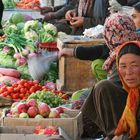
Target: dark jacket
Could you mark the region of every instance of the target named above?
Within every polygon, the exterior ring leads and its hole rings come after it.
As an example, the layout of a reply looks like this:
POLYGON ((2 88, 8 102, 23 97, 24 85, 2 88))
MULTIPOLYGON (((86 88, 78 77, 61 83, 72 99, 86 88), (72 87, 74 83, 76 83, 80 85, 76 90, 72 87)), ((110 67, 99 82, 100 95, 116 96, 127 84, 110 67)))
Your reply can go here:
MULTIPOLYGON (((106 17, 109 15, 109 11, 108 10, 109 4, 108 0, 95 0, 95 2, 93 2, 93 4, 91 8, 91 12, 87 13, 84 17, 84 23, 82 27, 78 28, 72 32, 72 34, 77 35, 82 35, 85 29, 93 27, 99 24, 102 24, 103 26, 106 17)), ((75 9, 77 12, 78 14, 78 3, 75 9)))
MULTIPOLYGON (((110 52, 109 48, 104 44, 105 45, 90 46, 92 47, 77 46, 79 47, 75 48, 74 53, 76 58, 83 60, 90 60, 92 61, 98 59, 105 59, 109 56, 109 52, 110 52)), ((116 66, 116 63, 113 63, 112 68, 111 67, 112 72, 109 76, 108 74, 109 78, 109 80, 116 84, 116 85, 121 86, 121 84, 118 74, 116 66)))
POLYGON ((67 0, 65 4, 64 5, 56 6, 54 7, 55 17, 58 19, 65 17, 65 13, 69 10, 74 9, 76 4, 76 0, 67 0))
POLYGON ((2 28, 2 27, 1 23, 3 14, 4 8, 4 6, 2 0, 0 0, 0 28, 2 28))

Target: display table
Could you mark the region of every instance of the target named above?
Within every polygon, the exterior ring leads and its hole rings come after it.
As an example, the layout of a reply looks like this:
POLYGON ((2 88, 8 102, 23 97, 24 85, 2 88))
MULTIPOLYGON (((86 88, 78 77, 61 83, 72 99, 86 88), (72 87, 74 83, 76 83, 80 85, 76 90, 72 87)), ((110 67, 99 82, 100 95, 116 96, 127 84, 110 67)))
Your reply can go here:
MULTIPOLYGON (((91 69, 91 65, 92 61, 79 60, 79 59, 74 58, 62 57, 59 61, 59 78, 57 81, 57 87, 58 89, 62 89, 69 92, 75 91, 80 89, 89 87, 93 86, 95 82, 95 78, 93 76, 91 69)), ((87 39, 83 38, 79 39, 76 35, 76 38, 73 38, 73 36, 70 36, 65 38, 59 39, 58 38, 57 45, 57 46, 60 50, 65 47, 70 48, 74 48, 74 47, 83 45, 84 46, 93 46, 99 44, 103 44, 104 42, 104 40, 102 39, 87 39)))
POLYGON ((42 17, 44 16, 40 14, 40 11, 31 10, 19 9, 13 8, 15 9, 5 9, 3 15, 3 20, 8 20, 13 13, 18 12, 24 14, 26 14, 30 16, 34 19, 44 18, 42 17))

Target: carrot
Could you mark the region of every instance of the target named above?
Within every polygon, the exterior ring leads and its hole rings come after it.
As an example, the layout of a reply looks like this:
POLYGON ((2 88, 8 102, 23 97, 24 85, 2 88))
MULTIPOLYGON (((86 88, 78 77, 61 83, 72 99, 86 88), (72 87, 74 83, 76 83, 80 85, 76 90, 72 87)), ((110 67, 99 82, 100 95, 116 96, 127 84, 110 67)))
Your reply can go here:
POLYGON ((19 78, 20 76, 20 72, 18 70, 10 68, 0 68, 0 74, 8 76, 13 76, 11 77, 19 78))

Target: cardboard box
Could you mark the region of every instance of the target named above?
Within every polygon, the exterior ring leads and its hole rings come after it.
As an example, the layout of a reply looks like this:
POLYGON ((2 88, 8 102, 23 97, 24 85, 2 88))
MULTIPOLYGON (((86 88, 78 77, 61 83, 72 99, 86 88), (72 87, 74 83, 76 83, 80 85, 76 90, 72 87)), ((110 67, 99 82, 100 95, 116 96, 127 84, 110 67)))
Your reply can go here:
MULTIPOLYGON (((80 89, 84 88, 91 87, 95 84, 96 81, 92 73, 91 69, 91 65, 92 61, 82 60, 80 60, 76 58, 62 57, 59 61, 59 78, 57 81, 57 87, 58 89, 62 89, 69 92, 73 92, 80 89)), ((73 38, 71 37, 73 36, 68 36, 68 37, 60 39, 58 39, 57 43, 57 47, 58 47, 60 51, 63 48, 74 48, 77 46, 93 46, 99 44, 103 44, 104 42, 104 40, 102 39, 92 39, 86 40, 82 39, 77 40, 73 38)))
POLYGON ((40 125, 44 127, 50 125, 55 127, 59 127, 63 128, 68 135, 69 135, 72 140, 79 140, 83 131, 82 120, 82 113, 78 111, 66 111, 65 113, 69 114, 70 118, 48 118, 42 119, 26 118, 17 118, 3 117, 2 127, 3 126, 36 126, 40 125))
POLYGON ((63 129, 59 127, 58 129, 59 133, 59 136, 57 135, 51 136, 41 135, 33 134, 34 132, 35 127, 31 126, 30 127, 28 126, 29 127, 25 126, 16 126, 11 127, 7 126, 9 127, 0 127, 0 140, 20 140, 18 139, 23 140, 47 140, 49 138, 54 138, 61 136, 66 140, 71 140, 67 135, 63 129))

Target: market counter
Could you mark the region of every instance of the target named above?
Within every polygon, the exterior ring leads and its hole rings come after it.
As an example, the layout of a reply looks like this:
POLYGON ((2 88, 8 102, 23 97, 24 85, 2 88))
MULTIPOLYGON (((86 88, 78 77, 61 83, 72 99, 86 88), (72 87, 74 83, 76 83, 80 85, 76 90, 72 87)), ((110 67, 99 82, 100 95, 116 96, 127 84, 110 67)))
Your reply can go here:
POLYGON ((13 13, 18 12, 24 14, 25 14, 32 17, 34 19, 38 19, 43 17, 44 16, 40 14, 40 11, 31 10, 27 10, 14 8, 12 9, 5 9, 3 15, 3 20, 8 20, 13 13))

